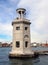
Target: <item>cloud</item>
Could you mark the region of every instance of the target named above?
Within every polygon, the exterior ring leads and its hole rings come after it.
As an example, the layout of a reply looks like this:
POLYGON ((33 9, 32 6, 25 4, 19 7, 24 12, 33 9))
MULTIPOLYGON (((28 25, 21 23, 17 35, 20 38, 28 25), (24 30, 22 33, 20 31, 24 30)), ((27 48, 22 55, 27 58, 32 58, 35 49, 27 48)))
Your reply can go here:
POLYGON ((46 42, 46 39, 48 42, 48 33, 46 34, 42 34, 32 30, 31 33, 31 42, 37 42, 41 43, 42 42, 46 42))
POLYGON ((7 40, 3 39, 0 39, 0 42, 5 42, 7 40))
POLYGON ((0 28, 1 26, 0 31, 1 29, 0 33, 1 35, 1 33, 4 34, 11 36, 12 36, 11 32, 12 34, 12 28, 11 23, 13 19, 17 16, 17 14, 15 10, 18 8, 22 8, 21 7, 26 9, 27 10, 26 13, 26 17, 30 20, 32 24, 31 25, 31 39, 32 43, 34 41, 40 42, 43 41, 48 40, 48 0, 7 0, 8 2, 7 4, 6 2, 6 6, 4 2, 3 6, 1 3, 0 6, 1 7, 0 14, 0 28), (7 33, 7 31, 8 31, 8 32, 7 33), (4 32, 5 33, 3 33, 3 32, 4 32))
POLYGON ((0 39, 0 42, 4 43, 8 42, 7 43, 13 42, 10 40, 4 39, 0 39))
POLYGON ((18 0, 9 0, 10 3, 14 3, 14 4, 20 1, 18 0))
POLYGON ((33 41, 41 42, 42 41, 48 40, 48 29, 47 31, 48 25, 48 0, 25 0, 27 1, 20 0, 19 5, 18 3, 18 8, 21 7, 25 8, 29 11, 27 11, 27 16, 30 20, 32 22, 31 27, 31 36, 32 34, 31 39, 33 41))
POLYGON ((0 34, 3 34, 12 36, 12 28, 11 24, 7 23, 6 24, 0 23, 0 34))
POLYGON ((7 23, 6 24, 0 23, 0 41, 5 42, 11 42, 12 40, 12 28, 11 24, 7 23))

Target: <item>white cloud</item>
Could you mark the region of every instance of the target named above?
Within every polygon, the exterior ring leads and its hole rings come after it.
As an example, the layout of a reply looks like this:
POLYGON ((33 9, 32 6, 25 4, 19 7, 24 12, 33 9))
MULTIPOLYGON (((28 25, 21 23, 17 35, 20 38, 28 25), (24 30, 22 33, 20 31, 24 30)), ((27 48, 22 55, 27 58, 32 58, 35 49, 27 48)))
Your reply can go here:
POLYGON ((16 3, 18 1, 16 0, 9 0, 10 3, 16 3))
POLYGON ((20 0, 19 4, 18 2, 18 7, 28 7, 26 6, 30 7, 31 5, 29 4, 32 4, 32 0, 25 0, 27 1, 20 0))
POLYGON ((17 4, 21 1, 19 0, 8 0, 8 1, 10 4, 11 5, 15 7, 17 7, 17 4))
POLYGON ((2 37, 0 37, 0 42, 11 42, 12 40, 12 28, 11 24, 7 23, 6 24, 0 23, 0 35, 2 35, 2 37))
POLYGON ((8 23, 4 24, 0 23, 0 41, 3 42, 4 41, 5 42, 9 42, 10 41, 11 42, 12 41, 13 31, 12 25, 8 23))
POLYGON ((12 28, 11 24, 7 23, 6 24, 0 23, 0 34, 4 34, 7 35, 12 36, 12 28))
POLYGON ((3 39, 0 39, 0 42, 5 43, 5 42, 9 43, 13 41, 9 40, 3 39))
POLYGON ((27 9, 29 13, 28 13, 27 17, 31 20, 32 23, 31 28, 31 36, 32 34, 31 40, 34 41, 38 41, 36 42, 40 41, 39 42, 46 40, 48 40, 48 28, 47 30, 48 26, 48 0, 23 0, 25 1, 21 0, 20 1, 18 5, 18 7, 23 7, 27 9), (35 32, 32 32, 33 31, 35 32))
POLYGON ((38 43, 42 42, 46 42, 46 39, 48 42, 48 33, 46 34, 41 34, 37 32, 32 30, 31 33, 31 42, 40 42, 38 43))
MULTIPOLYGON (((32 22, 31 27, 31 36, 32 34, 31 39, 33 41, 41 42, 47 40, 48 40, 48 0, 17 0, 19 1, 15 0, 9 0, 9 1, 13 6, 13 4, 17 6, 15 7, 17 8, 21 7, 26 8, 27 12, 27 19, 28 17, 31 21, 32 22)), ((10 23, 5 23, 7 24, 0 23, 0 31, 1 29, 0 33, 3 33, 4 31, 4 34, 11 35, 12 36, 11 32, 12 34, 12 27, 10 23)), ((4 8, 6 12, 7 13, 11 13, 9 14, 13 16, 14 19, 14 13, 12 13, 16 11, 14 11, 15 9, 16 8, 9 7, 11 8, 6 8, 8 7, 4 8)), ((1 4, 0 6, 1 8, 1 4)), ((8 18, 8 17, 7 16, 7 18, 8 18)))

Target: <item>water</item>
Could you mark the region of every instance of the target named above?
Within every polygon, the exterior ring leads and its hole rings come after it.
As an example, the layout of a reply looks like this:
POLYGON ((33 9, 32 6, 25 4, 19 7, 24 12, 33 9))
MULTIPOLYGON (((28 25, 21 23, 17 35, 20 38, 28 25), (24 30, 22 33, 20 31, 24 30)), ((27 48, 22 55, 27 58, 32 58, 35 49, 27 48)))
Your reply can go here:
MULTIPOLYGON (((0 48, 0 65, 48 65, 48 56, 39 56, 38 58, 32 59, 10 59, 8 58, 10 50, 12 49, 8 47, 4 48, 0 48)), ((38 47, 36 48, 31 48, 34 50, 42 50, 40 49, 42 48, 38 49, 38 47)), ((43 49, 48 50, 48 48, 43 47, 42 49, 45 50, 43 49)))
POLYGON ((32 47, 32 50, 35 51, 48 51, 48 47, 43 47, 39 46, 41 47, 32 47))

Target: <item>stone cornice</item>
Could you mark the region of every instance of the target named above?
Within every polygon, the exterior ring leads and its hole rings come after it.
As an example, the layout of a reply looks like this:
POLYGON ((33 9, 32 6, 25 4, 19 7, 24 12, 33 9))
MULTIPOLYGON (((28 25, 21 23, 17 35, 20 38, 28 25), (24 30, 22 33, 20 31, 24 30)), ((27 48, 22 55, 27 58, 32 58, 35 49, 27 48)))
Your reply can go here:
POLYGON ((14 24, 18 24, 22 23, 26 24, 30 24, 32 23, 28 21, 31 21, 27 19, 16 19, 12 22, 12 26, 14 24))

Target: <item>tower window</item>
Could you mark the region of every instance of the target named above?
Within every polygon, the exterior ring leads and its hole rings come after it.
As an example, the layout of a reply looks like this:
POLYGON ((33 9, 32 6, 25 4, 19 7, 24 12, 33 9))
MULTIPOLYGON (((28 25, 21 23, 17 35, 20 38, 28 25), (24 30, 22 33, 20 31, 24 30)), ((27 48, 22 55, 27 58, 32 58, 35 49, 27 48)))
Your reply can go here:
POLYGON ((25 30, 29 29, 27 28, 29 27, 25 27, 25 30))
POLYGON ((26 35, 25 34, 24 38, 28 37, 27 38, 30 36, 26 35))
POLYGON ((29 46, 28 45, 28 41, 25 42, 25 47, 29 46))
POLYGON ((18 41, 16 41, 16 47, 20 47, 20 42, 18 41))
POLYGON ((20 27, 16 27, 16 30, 20 30, 20 27))

